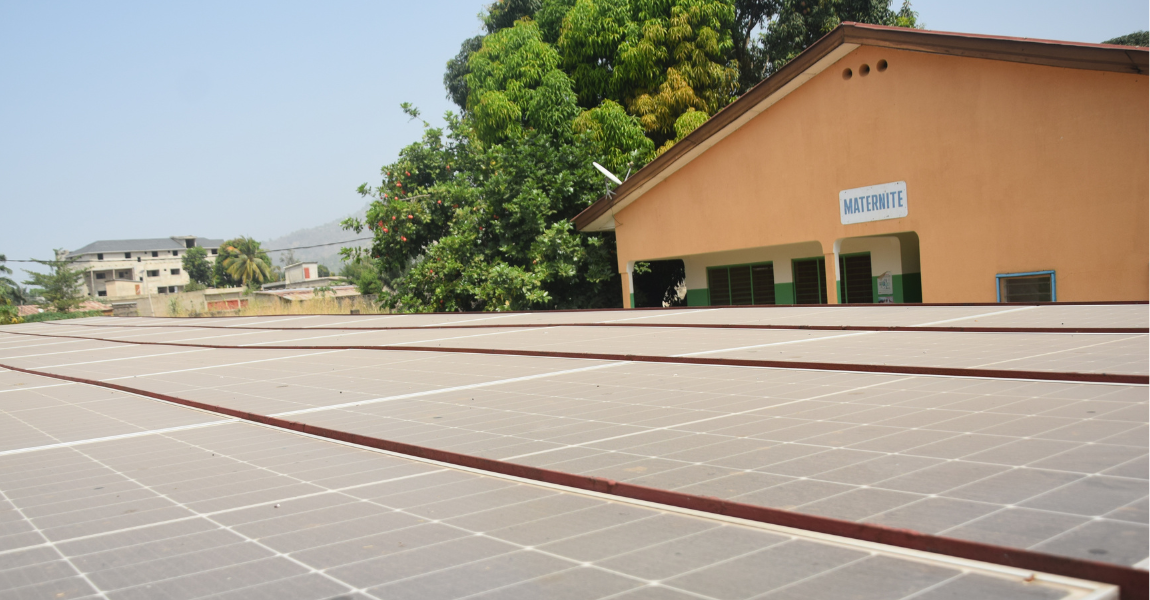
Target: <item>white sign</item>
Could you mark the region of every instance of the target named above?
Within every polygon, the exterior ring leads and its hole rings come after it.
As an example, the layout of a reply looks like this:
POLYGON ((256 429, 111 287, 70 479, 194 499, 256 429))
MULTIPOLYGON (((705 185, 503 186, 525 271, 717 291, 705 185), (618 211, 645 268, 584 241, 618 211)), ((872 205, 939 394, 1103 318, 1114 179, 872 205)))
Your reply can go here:
POLYGON ((841 224, 850 224, 906 217, 908 213, 907 202, 906 181, 895 182, 841 191, 839 198, 841 224))
POLYGON ((877 291, 880 296, 886 296, 893 295, 894 292, 893 287, 893 279, 891 271, 887 271, 878 277, 877 282, 877 291))

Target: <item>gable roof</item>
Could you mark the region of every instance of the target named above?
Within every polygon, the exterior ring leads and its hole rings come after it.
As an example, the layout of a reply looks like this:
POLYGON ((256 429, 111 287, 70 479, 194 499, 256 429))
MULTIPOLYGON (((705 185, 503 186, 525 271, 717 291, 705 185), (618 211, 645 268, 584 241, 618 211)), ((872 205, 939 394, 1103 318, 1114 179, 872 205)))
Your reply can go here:
POLYGON ((759 83, 734 102, 724 108, 664 153, 635 173, 616 189, 611 197, 602 197, 571 220, 579 231, 601 231, 614 229, 614 215, 683 166, 850 52, 863 45, 948 55, 1078 69, 1106 71, 1146 75, 1150 69, 1150 52, 1147 48, 921 30, 846 22, 840 25, 796 57, 773 75, 759 83))

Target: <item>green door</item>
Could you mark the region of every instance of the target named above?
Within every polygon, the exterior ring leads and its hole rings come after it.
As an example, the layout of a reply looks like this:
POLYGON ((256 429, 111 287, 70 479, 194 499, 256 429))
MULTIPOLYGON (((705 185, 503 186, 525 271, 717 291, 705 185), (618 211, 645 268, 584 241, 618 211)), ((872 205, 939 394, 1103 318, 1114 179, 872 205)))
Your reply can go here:
POLYGON ((775 304, 773 265, 770 262, 756 264, 709 267, 707 272, 710 301, 712 306, 751 305, 775 304))
POLYGON ((846 254, 840 256, 840 274, 842 278, 842 303, 874 303, 874 297, 872 285, 871 254, 868 252, 864 253, 846 254))
POLYGON ((827 295, 825 271, 825 260, 822 256, 817 258, 797 259, 792 262, 795 297, 796 304, 827 304, 827 295))

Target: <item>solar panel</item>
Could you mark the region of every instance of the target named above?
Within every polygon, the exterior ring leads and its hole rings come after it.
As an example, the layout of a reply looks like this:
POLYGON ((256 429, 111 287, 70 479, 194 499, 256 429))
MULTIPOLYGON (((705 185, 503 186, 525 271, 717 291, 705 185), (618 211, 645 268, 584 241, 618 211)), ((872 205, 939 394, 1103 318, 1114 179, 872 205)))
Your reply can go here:
MULTIPOLYGON (((461 456, 507 463, 790 514, 921 532, 945 540, 974 541, 1072 560, 1147 566, 1147 385, 1063 381, 608 360, 593 355, 627 351, 743 357, 772 351, 827 362, 976 367, 998 362, 1020 372, 1146 374, 1146 334, 747 331, 703 328, 529 327, 341 332, 322 328, 358 319, 332 316, 230 320, 95 319, 0 328, 0 364, 43 374, 0 370, 0 499, 16 533, 0 536, 0 556, 21 557, 5 586, 22 594, 136 596, 191 589, 189 597, 252 591, 320 598, 349 593, 374 597, 531 597, 568 592, 573 597, 746 597, 773 591, 780 596, 831 598, 861 586, 879 598, 1001 592, 1002 597, 1030 597, 1024 579, 930 555, 905 558, 902 549, 787 530, 595 493, 342 444, 145 397, 162 395, 461 456), (592 352, 577 358, 434 351, 436 343, 481 350, 592 352), (196 540, 186 559, 153 558, 151 549, 173 547, 174 540, 196 540), (205 515, 253 515, 233 525, 205 515), (174 343, 227 345, 223 348, 162 345, 174 343), (215 574, 234 573, 225 586, 215 574)), ((1080 323, 1111 325, 1115 307, 1043 306, 1056 321, 1075 309, 1080 323)), ((362 320, 430 325, 492 316, 389 315, 362 320)), ((665 312, 659 319, 729 316, 736 323, 758 308, 665 312)), ((1071 589, 1044 582, 1042 594, 1064 598, 1071 589)), ((951 307, 952 313, 905 318, 922 323, 974 307, 951 307)))

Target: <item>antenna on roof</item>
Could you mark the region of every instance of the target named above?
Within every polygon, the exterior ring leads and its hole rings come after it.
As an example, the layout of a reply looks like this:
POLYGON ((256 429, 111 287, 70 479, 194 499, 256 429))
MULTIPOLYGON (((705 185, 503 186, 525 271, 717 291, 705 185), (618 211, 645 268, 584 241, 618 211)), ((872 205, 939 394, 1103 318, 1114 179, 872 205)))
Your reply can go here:
POLYGON ((616 176, 603 166, 596 162, 592 162, 593 166, 605 176, 606 180, 604 183, 605 187, 605 196, 609 198, 614 195, 610 188, 608 181, 613 182, 617 185, 621 185, 623 183, 616 176))
POLYGON ((617 185, 621 185, 622 181, 620 180, 613 174, 607 169, 598 163, 597 162, 593 162, 594 167, 600 171, 606 178, 613 182, 617 185))

